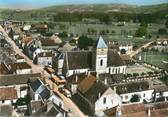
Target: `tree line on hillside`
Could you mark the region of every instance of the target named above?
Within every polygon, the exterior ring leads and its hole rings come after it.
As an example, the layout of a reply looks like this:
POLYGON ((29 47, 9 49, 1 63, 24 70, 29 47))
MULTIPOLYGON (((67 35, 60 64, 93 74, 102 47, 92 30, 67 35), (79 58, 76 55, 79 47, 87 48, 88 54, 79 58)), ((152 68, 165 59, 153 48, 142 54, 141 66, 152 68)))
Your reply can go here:
POLYGON ((125 21, 127 22, 131 21, 135 22, 139 22, 154 23, 160 20, 162 20, 166 19, 166 13, 164 12, 147 13, 139 13, 141 14, 131 13, 116 12, 110 13, 99 13, 101 12, 97 13, 98 12, 80 13, 77 12, 73 13, 59 13, 53 17, 54 21, 82 21, 83 18, 90 18, 99 19, 100 21, 101 22, 105 22, 103 23, 108 24, 112 21, 125 21))

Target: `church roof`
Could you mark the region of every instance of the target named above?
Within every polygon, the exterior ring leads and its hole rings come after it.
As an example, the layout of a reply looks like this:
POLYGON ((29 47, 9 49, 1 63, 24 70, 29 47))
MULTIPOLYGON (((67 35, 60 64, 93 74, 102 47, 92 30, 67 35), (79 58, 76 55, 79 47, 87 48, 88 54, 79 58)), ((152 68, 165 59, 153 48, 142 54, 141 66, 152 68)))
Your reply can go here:
POLYGON ((116 50, 108 50, 108 66, 121 66, 125 65, 125 63, 120 56, 116 50))
POLYGON ((89 51, 81 51, 83 52, 79 51, 70 51, 72 52, 67 52, 66 57, 64 57, 68 60, 66 60, 68 67, 68 68, 72 70, 73 69, 81 69, 92 68, 93 64, 94 66, 93 57, 93 52, 89 51))
POLYGON ((97 48, 101 49, 102 48, 107 48, 107 46, 103 38, 100 36, 97 43, 97 48))

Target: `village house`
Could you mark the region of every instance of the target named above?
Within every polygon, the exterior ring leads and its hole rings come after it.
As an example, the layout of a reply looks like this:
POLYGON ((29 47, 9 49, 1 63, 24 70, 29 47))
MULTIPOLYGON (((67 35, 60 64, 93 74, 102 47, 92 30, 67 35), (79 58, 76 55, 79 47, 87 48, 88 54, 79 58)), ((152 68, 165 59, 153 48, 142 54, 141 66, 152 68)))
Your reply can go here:
POLYGON ((130 42, 122 41, 124 42, 120 42, 118 43, 119 51, 120 54, 128 54, 132 52, 133 50, 133 44, 130 42))
MULTIPOLYGON (((67 77, 72 75, 75 74, 84 73, 90 71, 95 71, 99 74, 103 73, 116 74, 125 74, 126 72, 126 65, 124 61, 121 58, 117 51, 115 50, 108 49, 108 48, 102 37, 98 37, 100 38, 98 39, 96 49, 92 51, 77 51, 65 52, 65 54, 63 60, 63 64, 59 64, 61 65, 57 67, 60 68, 63 66, 62 70, 62 74, 63 74, 67 77)), ((59 60, 58 61, 59 63, 59 60)))
POLYGON ((46 104, 41 106, 41 105, 37 103, 33 104, 35 108, 39 109, 31 115, 34 116, 43 116, 58 117, 67 117, 68 116, 66 111, 55 104, 51 101, 47 101, 49 102, 46 102, 46 104))
POLYGON ((40 45, 43 50, 53 50, 57 49, 65 44, 64 43, 56 34, 53 34, 52 36, 48 38, 49 37, 45 38, 41 38, 40 41, 41 45, 40 45))
POLYGON ((35 80, 32 79, 29 84, 30 89, 29 92, 30 95, 33 101, 34 99, 35 101, 40 100, 44 102, 49 99, 50 95, 51 97, 51 92, 49 88, 48 87, 44 85, 42 81, 38 79, 33 79, 35 80))
MULTIPOLYGON (((86 73, 79 73, 81 74, 77 74, 71 75, 71 76, 66 78, 67 82, 66 87, 73 93, 71 94, 76 94, 77 92, 78 87, 79 83, 87 77, 95 77, 91 75, 87 75, 86 73)), ((94 80, 94 78, 90 78, 90 80, 94 80)))
POLYGON ((19 63, 26 62, 26 61, 23 56, 21 56, 18 54, 15 55, 16 61, 16 63, 19 63))
MULTIPOLYGON (((80 98, 81 103, 85 105, 86 106, 82 106, 83 109, 86 109, 86 112, 89 108, 89 111, 93 114, 91 115, 103 116, 103 111, 107 109, 112 108, 118 105, 121 105, 121 99, 119 95, 113 90, 109 87, 108 87, 104 84, 95 80, 97 80, 96 77, 87 77, 79 84, 78 89, 78 93, 73 97, 77 96, 76 97, 80 98)), ((81 105, 77 105, 80 107, 81 107, 81 105)), ((76 102, 77 104, 80 102, 76 102)), ((75 97, 74 100, 75 102, 75 97)))
POLYGON ((11 105, 11 104, 15 103, 18 98, 17 93, 17 89, 16 91, 15 87, 2 87, 4 88, 0 88, 0 94, 1 92, 0 97, 0 104, 7 104, 11 105))
POLYGON ((130 99, 132 99, 134 95, 136 95, 140 98, 136 100, 138 101, 136 102, 144 102, 142 101, 150 102, 152 101, 154 94, 153 95, 154 91, 154 90, 149 88, 149 83, 146 81, 142 81, 144 82, 135 82, 123 84, 121 84, 114 86, 110 87, 116 90, 116 93, 120 95, 122 102, 123 103, 125 104, 130 103, 134 103, 130 101, 132 100, 130 99))
POLYGON ((36 24, 31 26, 33 31, 34 30, 35 30, 39 32, 44 32, 48 30, 49 29, 47 24, 36 24))
POLYGON ((33 40, 29 41, 29 42, 25 44, 24 48, 24 52, 29 58, 33 60, 35 56, 39 53, 43 51, 41 48, 41 46, 38 40, 33 40))
MULTIPOLYGON (((0 71, 1 75, 0 73, 0 88, 3 87, 1 88, 6 87, 13 87, 17 90, 17 94, 18 98, 24 98, 27 94, 27 86, 28 88, 27 84, 29 80, 30 79, 37 78, 41 77, 40 74, 31 74, 33 73, 29 74, 15 74, 9 73, 11 72, 7 69, 3 69, 7 67, 3 67, 4 68, 0 67, 3 68, 0 71)), ((0 65, 2 66, 2 64, 0 65)))
POLYGON ((146 104, 146 105, 142 103, 132 104, 127 105, 123 105, 120 107, 118 106, 104 111, 105 115, 105 117, 166 117, 168 113, 167 109, 168 107, 168 103, 166 102, 161 102, 159 103, 153 103, 152 105, 150 104, 146 104))
POLYGON ((30 107, 29 105, 31 115, 36 115, 38 113, 39 115, 39 111, 42 112, 44 112, 44 114, 48 113, 48 111, 42 110, 41 109, 45 107, 46 109, 46 103, 48 106, 49 102, 53 105, 54 112, 55 111, 59 113, 57 114, 55 114, 59 117, 58 115, 60 114, 65 116, 64 114, 66 113, 64 109, 64 104, 62 99, 56 92, 52 92, 51 89, 47 88, 49 87, 45 85, 41 80, 37 79, 32 79, 31 81, 30 79, 29 86, 30 88, 29 93, 32 99, 30 103, 30 107))
POLYGON ((7 65, 11 72, 12 72, 16 74, 28 74, 32 73, 32 69, 30 65, 25 62, 20 62, 18 63, 14 63, 7 65))
POLYGON ((33 61, 35 62, 33 63, 37 63, 35 64, 46 66, 51 65, 52 67, 52 63, 53 59, 52 61, 53 55, 54 54, 50 51, 51 52, 42 52, 37 54, 33 61))

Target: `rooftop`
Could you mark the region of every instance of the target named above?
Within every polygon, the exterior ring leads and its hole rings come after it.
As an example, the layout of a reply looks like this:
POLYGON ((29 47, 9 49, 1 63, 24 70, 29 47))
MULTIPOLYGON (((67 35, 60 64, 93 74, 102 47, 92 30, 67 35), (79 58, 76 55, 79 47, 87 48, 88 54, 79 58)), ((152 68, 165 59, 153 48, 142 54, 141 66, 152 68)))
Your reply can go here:
POLYGON ((6 88, 0 88, 1 95, 0 96, 0 100, 8 100, 17 99, 18 98, 17 95, 17 90, 13 87, 8 87, 6 88))
POLYGON ((110 86, 114 89, 115 86, 116 88, 117 95, 118 94, 124 94, 129 93, 142 91, 147 90, 149 90, 149 83, 146 81, 142 81, 144 82, 135 82, 123 84, 116 85, 114 86, 110 86))
POLYGON ((21 62, 19 63, 15 63, 8 65, 10 66, 12 70, 25 69, 31 69, 31 66, 25 62, 21 62))
POLYGON ((97 48, 99 49, 103 48, 107 48, 107 46, 103 38, 100 36, 97 43, 97 48))

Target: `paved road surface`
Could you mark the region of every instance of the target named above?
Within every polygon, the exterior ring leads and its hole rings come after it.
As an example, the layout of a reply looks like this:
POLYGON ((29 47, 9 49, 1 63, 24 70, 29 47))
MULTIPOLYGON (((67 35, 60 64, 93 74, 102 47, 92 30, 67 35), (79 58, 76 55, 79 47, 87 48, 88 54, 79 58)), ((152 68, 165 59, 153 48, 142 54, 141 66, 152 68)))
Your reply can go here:
POLYGON ((81 111, 74 103, 73 101, 72 103, 72 100, 66 97, 58 91, 58 86, 52 82, 52 81, 48 79, 49 74, 45 71, 44 70, 42 66, 37 65, 33 64, 32 60, 29 59, 22 51, 22 50, 17 47, 14 41, 10 38, 9 38, 7 34, 2 27, 1 25, 0 28, 0 32, 4 33, 2 34, 7 38, 5 38, 10 45, 11 45, 15 52, 21 56, 23 56, 28 64, 32 67, 32 72, 35 73, 41 73, 42 75, 45 79, 46 83, 48 83, 51 87, 53 90, 54 91, 58 93, 63 100, 64 102, 65 111, 66 109, 68 112, 69 108, 71 111, 70 116, 73 117, 84 117, 84 115, 81 111))
POLYGON ((128 55, 130 55, 130 57, 132 57, 141 52, 144 47, 144 49, 150 46, 150 44, 154 43, 156 41, 154 40, 152 41, 151 41, 145 44, 136 50, 132 52, 128 55))

